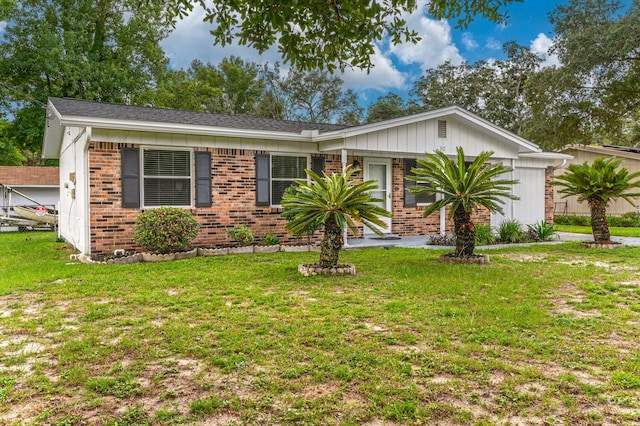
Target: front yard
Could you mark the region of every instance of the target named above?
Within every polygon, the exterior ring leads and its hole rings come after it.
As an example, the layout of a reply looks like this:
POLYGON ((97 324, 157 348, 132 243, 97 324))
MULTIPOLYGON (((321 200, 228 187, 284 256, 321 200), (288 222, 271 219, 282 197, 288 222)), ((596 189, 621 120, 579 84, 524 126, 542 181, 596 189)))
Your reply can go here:
POLYGON ((631 424, 640 421, 640 248, 588 250, 575 243, 492 250, 489 266, 442 264, 436 260, 444 252, 427 249, 371 249, 343 252, 340 260, 357 265, 357 277, 301 277, 296 265, 317 261, 317 253, 282 253, 201 257, 161 264, 87 265, 69 261, 70 251, 48 233, 2 233, 0 243, 0 424, 108 425, 179 424, 314 424, 373 425, 418 424, 450 425, 631 424))

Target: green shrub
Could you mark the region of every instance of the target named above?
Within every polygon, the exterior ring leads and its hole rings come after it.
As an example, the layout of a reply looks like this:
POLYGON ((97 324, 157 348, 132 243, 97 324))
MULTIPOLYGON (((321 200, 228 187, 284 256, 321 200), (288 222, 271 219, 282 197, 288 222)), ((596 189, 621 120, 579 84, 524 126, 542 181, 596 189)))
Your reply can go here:
POLYGON ((247 226, 243 225, 237 225, 233 227, 225 229, 227 233, 231 239, 237 242, 239 246, 245 246, 249 245, 254 242, 254 237, 253 233, 247 226))
POLYGON ((134 226, 134 234, 133 241, 141 246, 146 252, 161 254, 173 253, 188 250, 193 239, 197 237, 200 225, 191 212, 183 209, 171 207, 164 207, 146 210, 140 213, 136 219, 134 226))
POLYGON ((607 220, 609 226, 620 227, 640 227, 640 216, 635 212, 627 212, 620 216, 616 216, 608 215, 607 220))
POLYGON ((488 225, 476 225, 475 230, 476 228, 475 245, 490 245, 495 244, 495 238, 492 227, 488 225))
POLYGON ((510 220, 505 220, 499 224, 498 230, 499 240, 504 243, 520 243, 526 241, 526 235, 523 231, 520 223, 517 220, 514 219, 510 220))
POLYGON ((543 220, 532 225, 528 225, 528 234, 529 238, 535 241, 547 241, 553 237, 556 233, 555 227, 543 220))
POLYGON ((264 241, 265 245, 270 246, 276 245, 280 244, 280 239, 272 232, 264 237, 264 241))
POLYGON ((554 223, 560 225, 584 226, 590 226, 590 216, 580 215, 573 214, 568 216, 562 215, 558 215, 554 217, 554 223))

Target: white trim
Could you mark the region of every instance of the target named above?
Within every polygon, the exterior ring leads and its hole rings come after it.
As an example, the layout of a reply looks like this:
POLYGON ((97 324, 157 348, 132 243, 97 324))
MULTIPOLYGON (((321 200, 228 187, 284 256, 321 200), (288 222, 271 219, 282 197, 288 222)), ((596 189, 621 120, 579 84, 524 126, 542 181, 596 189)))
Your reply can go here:
MULTIPOLYGON (((140 185, 139 189, 140 193, 140 209, 149 209, 167 207, 172 207, 189 209, 194 207, 194 191, 195 183, 194 176, 195 172, 194 157, 194 150, 190 148, 165 147, 151 146, 146 145, 139 147, 140 181, 140 185), (145 149, 151 151, 172 151, 170 152, 182 151, 189 152, 189 168, 190 172, 189 181, 189 195, 190 205, 155 205, 149 206, 145 204, 144 184, 146 176, 144 172, 144 153, 145 149)), ((184 177, 177 177, 177 179, 187 179, 184 177)), ((148 178, 159 178, 151 175, 148 178)), ((167 179, 171 179, 171 177, 167 177, 167 179)))
MULTIPOLYGON (((369 175, 369 166, 373 164, 384 165, 386 169, 385 195, 384 199, 385 209, 392 213, 393 213, 393 191, 392 168, 392 160, 389 158, 373 158, 365 157, 363 160, 363 177, 365 181, 372 179, 369 175)), ((388 227, 380 230, 384 233, 392 233, 392 218, 380 218, 386 223, 388 223, 388 227)), ((364 233, 367 234, 374 233, 365 226, 364 233)), ((375 190, 379 191, 380 189, 375 190)))
POLYGON ((166 123, 142 121, 106 119, 89 117, 73 116, 67 116, 61 120, 61 126, 82 126, 91 125, 95 128, 135 131, 197 135, 210 136, 224 136, 242 138, 255 138, 273 140, 289 141, 312 142, 314 138, 313 133, 303 133, 279 132, 263 130, 240 129, 234 128, 184 124, 176 123, 166 123))
MULTIPOLYGON (((311 155, 309 154, 302 155, 294 153, 281 153, 277 152, 275 153, 271 152, 269 156, 269 187, 270 195, 269 193, 270 207, 281 208, 281 204, 274 204, 273 201, 273 184, 272 184, 274 180, 273 175, 273 165, 272 161, 274 156, 283 157, 294 157, 299 158, 306 157, 307 164, 306 169, 310 169, 310 159, 311 155)), ((277 181, 281 182, 296 179, 300 179, 302 178, 277 178, 276 182, 277 181)), ((307 179, 306 174, 302 179, 307 179)))

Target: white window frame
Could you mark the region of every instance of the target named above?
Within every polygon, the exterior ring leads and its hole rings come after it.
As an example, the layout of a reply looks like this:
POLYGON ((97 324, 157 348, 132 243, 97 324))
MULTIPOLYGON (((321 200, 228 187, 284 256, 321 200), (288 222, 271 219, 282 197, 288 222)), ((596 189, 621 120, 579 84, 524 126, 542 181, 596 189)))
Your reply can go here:
MULTIPOLYGON (((269 171, 270 175, 269 184, 269 195, 271 202, 271 207, 281 207, 281 204, 275 204, 273 196, 273 181, 291 181, 293 184, 293 179, 298 179, 300 178, 273 178, 273 157, 295 157, 299 158, 306 157, 306 169, 310 169, 310 154, 283 153, 272 153, 269 157, 269 171)), ((309 178, 305 175, 306 176, 300 179, 308 179, 309 178)))
POLYGON ((195 173, 194 156, 193 149, 185 148, 164 147, 150 146, 140 146, 140 193, 141 207, 144 209, 148 209, 166 207, 189 208, 193 208, 194 202, 195 173), (189 184, 190 204, 186 205, 154 205, 150 206, 145 204, 144 184, 147 177, 150 178, 163 179, 161 178, 171 179, 176 177, 164 177, 149 175, 150 176, 145 175, 144 168, 144 150, 155 151, 170 151, 174 152, 178 151, 189 152, 189 170, 190 174, 189 179, 189 184))

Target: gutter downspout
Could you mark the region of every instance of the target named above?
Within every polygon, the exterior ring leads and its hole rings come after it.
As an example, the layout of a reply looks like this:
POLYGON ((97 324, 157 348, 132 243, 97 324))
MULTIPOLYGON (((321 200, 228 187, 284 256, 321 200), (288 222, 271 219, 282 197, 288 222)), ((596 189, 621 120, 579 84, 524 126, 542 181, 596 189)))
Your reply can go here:
MULTIPOLYGON (((347 166, 347 150, 346 148, 342 148, 341 153, 342 169, 343 173, 347 166)), ((343 230, 343 248, 347 248, 349 247, 348 240, 348 231, 346 227, 343 230)))
POLYGON ((561 164, 557 165, 558 166, 553 166, 554 170, 556 170, 561 169, 565 167, 567 163, 567 159, 563 159, 561 164))
POLYGON ((84 180, 85 184, 83 189, 84 193, 83 195, 85 200, 84 202, 85 228, 85 246, 90 254, 91 250, 90 217, 90 183, 89 154, 89 147, 91 142, 92 128, 88 126, 86 128, 86 133, 85 144, 83 148, 83 160, 85 168, 86 177, 84 180))

